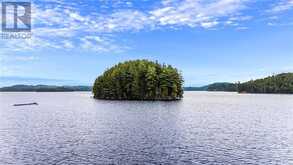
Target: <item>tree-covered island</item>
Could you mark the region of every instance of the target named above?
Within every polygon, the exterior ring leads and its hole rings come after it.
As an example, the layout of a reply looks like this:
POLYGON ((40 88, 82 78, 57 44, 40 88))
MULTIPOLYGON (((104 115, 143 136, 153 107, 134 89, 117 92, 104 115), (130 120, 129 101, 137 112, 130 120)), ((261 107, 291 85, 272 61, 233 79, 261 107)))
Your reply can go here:
POLYGON ((183 79, 180 72, 175 68, 170 65, 160 64, 158 62, 154 62, 146 60, 135 60, 133 61, 127 61, 123 63, 120 63, 109 69, 105 71, 102 75, 97 78, 94 84, 93 89, 94 98, 98 99, 121 100, 168 100, 168 101, 181 99, 183 96, 183 79))

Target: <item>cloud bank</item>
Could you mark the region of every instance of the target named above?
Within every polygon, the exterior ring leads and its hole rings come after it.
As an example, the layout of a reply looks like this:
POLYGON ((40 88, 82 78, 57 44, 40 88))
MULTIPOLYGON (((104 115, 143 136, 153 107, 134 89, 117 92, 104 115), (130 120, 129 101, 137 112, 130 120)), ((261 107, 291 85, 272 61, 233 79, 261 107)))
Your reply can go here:
MULTIPOLYGON (((172 28, 179 29, 185 27, 192 28, 213 29, 219 27, 233 26, 239 29, 247 29, 239 25, 243 22, 251 20, 254 16, 248 15, 245 11, 256 2, 252 0, 166 0, 156 1, 150 4, 147 9, 143 8, 132 1, 126 0, 115 0, 86 1, 52 0, 34 1, 32 11, 33 21, 32 38, 25 40, 9 40, 2 43, 2 48, 11 51, 33 51, 45 49, 62 49, 66 50, 79 49, 101 53, 106 52, 120 52, 129 48, 119 42, 114 35, 125 32, 138 32, 144 30, 148 31, 166 28, 172 28)), ((280 0, 273 8, 268 9, 275 13, 288 11, 293 7, 293 0, 280 0)), ((141 2, 146 2, 149 0, 145 0, 141 2)))

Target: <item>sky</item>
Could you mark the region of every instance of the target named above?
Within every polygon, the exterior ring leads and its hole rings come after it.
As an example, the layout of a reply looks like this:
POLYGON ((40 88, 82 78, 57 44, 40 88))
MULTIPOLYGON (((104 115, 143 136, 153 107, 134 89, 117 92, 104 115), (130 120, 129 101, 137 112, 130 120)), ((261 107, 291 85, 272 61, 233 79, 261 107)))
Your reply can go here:
POLYGON ((69 0, 33 0, 32 5, 32 37, 28 39, 0 39, 0 76, 3 81, 1 85, 8 85, 10 80, 20 79, 29 83, 55 83, 91 85, 96 77, 102 74, 106 69, 119 62, 136 59, 142 59, 157 60, 162 63, 170 64, 178 68, 182 72, 185 82, 185 86, 200 86, 215 82, 241 82, 283 72, 293 72, 293 0, 89 0, 85 1, 69 0))

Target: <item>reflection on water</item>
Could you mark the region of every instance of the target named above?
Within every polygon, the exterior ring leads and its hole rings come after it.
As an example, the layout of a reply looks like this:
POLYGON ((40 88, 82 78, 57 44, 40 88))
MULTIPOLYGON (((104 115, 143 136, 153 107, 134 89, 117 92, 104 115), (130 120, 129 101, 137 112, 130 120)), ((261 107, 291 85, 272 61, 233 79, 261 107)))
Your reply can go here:
POLYGON ((176 102, 148 102, 126 101, 104 101, 92 99, 90 93, 75 92, 77 93, 0 93, 0 164, 85 164, 236 164, 293 164, 293 95, 240 95, 232 93, 186 92, 184 100, 176 102), (39 106, 12 107, 16 103, 26 103, 28 102, 38 102, 39 106))

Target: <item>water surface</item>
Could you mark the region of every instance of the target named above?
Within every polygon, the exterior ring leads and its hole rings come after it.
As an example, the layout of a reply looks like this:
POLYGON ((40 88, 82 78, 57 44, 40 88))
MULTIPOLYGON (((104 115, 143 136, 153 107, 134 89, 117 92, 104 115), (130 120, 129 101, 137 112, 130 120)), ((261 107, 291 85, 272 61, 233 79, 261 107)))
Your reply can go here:
POLYGON ((170 102, 107 101, 91 99, 91 93, 83 92, 75 92, 71 93, 0 93, 0 164, 40 165, 55 164, 59 165, 64 164, 196 164, 266 164, 293 164, 293 95, 257 95, 229 93, 186 92, 182 101, 170 102), (27 103, 30 102, 38 102, 39 106, 12 107, 16 103, 27 103))

